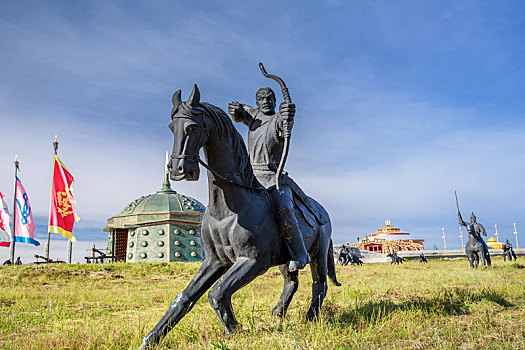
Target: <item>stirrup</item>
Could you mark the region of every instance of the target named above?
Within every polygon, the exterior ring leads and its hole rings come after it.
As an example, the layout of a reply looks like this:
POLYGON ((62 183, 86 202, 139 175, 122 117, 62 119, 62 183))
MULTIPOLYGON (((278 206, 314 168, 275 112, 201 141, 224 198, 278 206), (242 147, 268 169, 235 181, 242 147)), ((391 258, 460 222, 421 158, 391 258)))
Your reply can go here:
POLYGON ((308 255, 307 258, 305 262, 303 262, 297 259, 290 260, 287 265, 288 267, 288 271, 291 272, 292 272, 303 269, 310 263, 310 259, 308 255))
POLYGON ((305 265, 301 262, 297 260, 290 260, 287 265, 288 265, 288 271, 291 272, 297 271, 303 269, 304 269, 305 265))

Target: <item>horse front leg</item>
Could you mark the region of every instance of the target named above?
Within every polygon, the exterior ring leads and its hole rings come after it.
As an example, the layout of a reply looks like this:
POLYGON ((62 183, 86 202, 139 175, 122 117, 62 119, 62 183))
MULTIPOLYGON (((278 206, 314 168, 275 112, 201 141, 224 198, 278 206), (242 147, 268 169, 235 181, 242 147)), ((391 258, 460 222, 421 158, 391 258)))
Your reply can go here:
POLYGON ((299 283, 298 278, 298 271, 289 272, 288 268, 286 264, 282 265, 279 265, 279 269, 284 279, 284 284, 282 293, 277 304, 272 311, 272 315, 280 317, 284 317, 286 313, 288 307, 294 295, 298 288, 299 283))
POLYGON ((149 349, 160 341, 192 308, 198 300, 225 272, 227 268, 223 264, 216 260, 206 259, 201 266, 198 271, 184 291, 178 294, 176 298, 171 303, 168 310, 165 314, 153 329, 143 340, 139 349, 144 350, 149 349))
POLYGON ((469 251, 467 254, 467 258, 469 262, 471 268, 475 268, 474 265, 474 256, 473 252, 469 251))
POLYGON ((262 274, 269 268, 270 264, 262 261, 241 257, 234 264, 224 275, 211 289, 208 295, 209 302, 211 306, 215 311, 220 321, 224 328, 227 335, 234 334, 237 330, 238 324, 233 311, 231 303, 231 296, 238 290, 252 281, 258 276, 262 274))

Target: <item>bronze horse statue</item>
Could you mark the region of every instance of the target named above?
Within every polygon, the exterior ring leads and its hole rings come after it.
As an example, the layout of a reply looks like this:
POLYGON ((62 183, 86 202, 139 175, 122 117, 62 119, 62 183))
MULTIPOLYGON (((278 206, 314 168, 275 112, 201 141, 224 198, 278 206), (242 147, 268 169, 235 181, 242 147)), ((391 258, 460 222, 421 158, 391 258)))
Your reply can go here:
POLYGON ((482 266, 491 266, 491 262, 490 258, 489 253, 486 247, 482 242, 481 236, 475 232, 474 228, 470 229, 467 225, 467 231, 469 235, 468 241, 465 247, 465 252, 469 261, 471 268, 477 268, 481 259, 482 266))
MULTIPOLYGON (((272 266, 278 266, 284 278, 284 287, 279 300, 273 311, 274 315, 284 317, 292 298, 298 287, 298 272, 289 272, 286 265, 290 258, 289 252, 278 230, 272 202, 266 190, 259 184, 254 175, 244 141, 225 112, 216 106, 200 101, 200 92, 195 84, 188 101, 181 101, 181 90, 176 91, 173 97, 172 121, 169 126, 174 136, 173 151, 168 166, 172 180, 198 180, 200 172, 199 163, 208 169, 209 203, 203 216, 201 230, 205 259, 198 271, 185 289, 171 303, 168 310, 154 328, 143 340, 141 348, 146 349, 157 343, 188 313, 203 294, 209 289, 208 298, 227 335, 237 332, 238 324, 232 308, 231 297, 238 290, 266 272, 272 266), (202 147, 207 162, 200 160, 199 151, 202 147)), ((306 317, 310 320, 316 319, 327 291, 327 276, 334 285, 340 285, 336 277, 329 219, 328 224, 318 225, 310 230, 311 237, 304 240, 311 259, 310 265, 313 282, 311 303, 306 317)), ((318 202, 318 210, 329 216, 318 202)), ((300 214, 297 219, 304 219, 300 214)))
POLYGON ((486 231, 483 226, 476 221, 476 216, 472 213, 470 222, 465 222, 462 218, 461 214, 458 209, 459 224, 466 227, 468 232, 469 236, 467 243, 465 246, 465 252, 470 264, 470 268, 477 268, 481 259, 482 266, 491 266, 491 260, 487 245, 486 244, 481 236, 482 235, 487 236, 486 231))

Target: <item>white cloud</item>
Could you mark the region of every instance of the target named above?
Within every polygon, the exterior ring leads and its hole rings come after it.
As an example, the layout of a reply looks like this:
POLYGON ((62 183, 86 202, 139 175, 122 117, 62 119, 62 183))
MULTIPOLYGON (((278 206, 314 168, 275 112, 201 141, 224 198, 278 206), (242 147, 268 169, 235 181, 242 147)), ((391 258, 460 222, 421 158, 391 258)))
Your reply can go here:
MULTIPOLYGON (((196 81, 204 99, 225 109, 230 99, 253 104, 255 90, 262 85, 277 86, 259 73, 256 62, 263 61, 270 72, 284 76, 298 110, 287 169, 305 190, 327 207, 333 220, 335 241, 344 242, 375 230, 387 216, 402 228, 439 242, 443 225, 450 232, 457 231, 453 190, 458 190, 464 215, 473 210, 488 228, 497 222, 505 233, 523 212, 523 156, 525 125, 515 116, 521 114, 505 100, 467 99, 473 89, 483 96, 491 95, 490 85, 479 81, 459 81, 455 58, 468 62, 469 55, 494 49, 497 54, 484 56, 489 62, 502 64, 466 67, 473 76, 482 75, 500 79, 509 87, 508 94, 518 90, 523 72, 508 63, 521 52, 509 43, 513 39, 502 35, 507 18, 496 17, 497 28, 485 25, 485 16, 462 20, 470 10, 482 11, 475 3, 450 4, 446 7, 379 4, 349 5, 335 1, 321 8, 309 5, 284 5, 282 11, 260 4, 228 3, 213 2, 204 4, 160 3, 122 7, 108 2, 86 5, 81 19, 45 4, 26 7, 22 17, 1 18, 0 59, 5 67, 0 84, 0 116, 3 146, 0 150, 0 190, 11 198, 13 179, 12 161, 16 153, 21 158, 21 177, 43 226, 47 217, 51 179, 53 134, 59 133, 60 156, 76 178, 75 195, 81 220, 77 227, 91 239, 106 220, 139 196, 155 192, 161 185, 165 150, 172 147, 172 135, 167 129, 172 91, 181 88, 185 98, 196 81), (430 73, 450 69, 449 86, 430 73), (447 92, 451 81, 458 86, 447 92), (400 78, 397 71, 408 75, 400 78)), ((207 203, 207 183, 203 175, 198 183, 181 182, 172 184, 172 188, 207 203)), ((247 129, 238 127, 244 136, 247 129)))

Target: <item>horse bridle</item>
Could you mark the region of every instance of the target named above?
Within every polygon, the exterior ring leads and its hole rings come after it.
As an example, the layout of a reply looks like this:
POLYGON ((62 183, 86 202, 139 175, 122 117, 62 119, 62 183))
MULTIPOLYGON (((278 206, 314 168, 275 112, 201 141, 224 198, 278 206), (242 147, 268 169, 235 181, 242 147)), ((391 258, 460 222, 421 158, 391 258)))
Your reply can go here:
MULTIPOLYGON (((256 190, 260 191, 266 189, 263 187, 254 187, 245 185, 238 182, 230 179, 224 175, 220 174, 205 162, 201 159, 198 153, 195 153, 190 155, 183 154, 177 155, 171 155, 171 159, 184 159, 198 162, 200 164, 208 170, 215 176, 231 184, 247 189, 256 190)), ((192 116, 188 115, 182 115, 180 116, 172 116, 172 119, 181 118, 189 119, 195 122, 199 129, 205 133, 208 138, 209 132, 202 126, 201 122, 192 116)))

